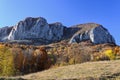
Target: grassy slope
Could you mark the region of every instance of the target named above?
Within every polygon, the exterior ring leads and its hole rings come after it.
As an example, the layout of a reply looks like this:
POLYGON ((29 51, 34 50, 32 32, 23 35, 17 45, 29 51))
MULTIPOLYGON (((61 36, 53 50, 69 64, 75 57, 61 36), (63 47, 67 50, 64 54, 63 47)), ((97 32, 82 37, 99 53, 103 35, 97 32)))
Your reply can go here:
POLYGON ((73 65, 61 67, 53 69, 46 70, 41 72, 31 74, 23 76, 22 77, 22 78, 27 79, 37 80, 37 79, 39 80, 54 79, 52 80, 57 79, 57 80, 61 79, 59 80, 64 79, 77 79, 84 80, 82 79, 87 80, 104 80, 104 79, 106 80, 105 78, 107 78, 107 80, 111 79, 109 80, 120 80, 120 60, 115 60, 117 61, 108 61, 92 62, 85 62, 87 63, 73 65))

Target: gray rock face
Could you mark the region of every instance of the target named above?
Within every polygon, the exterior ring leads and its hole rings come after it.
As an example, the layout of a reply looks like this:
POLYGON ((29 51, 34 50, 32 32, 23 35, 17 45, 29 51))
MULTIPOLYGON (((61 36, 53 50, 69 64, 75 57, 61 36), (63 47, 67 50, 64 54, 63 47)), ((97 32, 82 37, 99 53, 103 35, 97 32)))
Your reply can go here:
POLYGON ((12 27, 11 27, 5 26, 7 27, 0 28, 0 41, 5 41, 7 38, 12 29, 12 27))
POLYGON ((55 40, 61 40, 64 35, 64 31, 65 25, 64 27, 61 23, 57 22, 56 23, 50 24, 49 25, 49 32, 48 30, 49 34, 49 38, 55 40))
POLYGON ((114 39, 110 34, 107 29, 106 29, 101 25, 93 23, 82 24, 73 26, 68 28, 64 26, 60 23, 58 22, 50 24, 47 23, 47 20, 41 17, 35 18, 29 17, 22 21, 21 21, 16 25, 12 27, 8 27, 0 28, 0 41, 16 42, 20 42, 25 43, 30 41, 33 44, 34 41, 36 45, 38 41, 39 42, 43 44, 48 44, 56 41, 60 41, 65 39, 66 40, 70 40, 69 43, 74 43, 74 42, 78 43, 82 41, 89 40, 93 43, 95 44, 108 43, 114 43, 115 45, 115 41, 114 39))
POLYGON ((51 24, 49 25, 45 19, 41 17, 37 18, 33 18, 29 17, 30 18, 26 18, 24 21, 20 21, 16 26, 14 26, 8 37, 8 40, 24 40, 28 39, 26 40, 36 39, 40 39, 52 41, 56 41, 61 39, 63 35, 63 31, 64 27, 61 23, 57 23, 51 24))
POLYGON ((83 27, 79 27, 81 28, 81 30, 74 34, 69 43, 72 43, 77 42, 78 43, 82 41, 89 40, 93 43, 95 44, 110 43, 115 43, 115 40, 114 39, 110 34, 107 29, 103 28, 102 25, 94 24, 93 23, 88 25, 94 25, 90 27, 91 26, 87 27, 86 26, 85 24, 83 27), (86 28, 88 29, 85 29, 86 28))
POLYGON ((114 39, 110 34, 107 29, 106 29, 101 26, 94 28, 90 31, 90 38, 92 42, 96 44, 105 43, 115 43, 115 40, 114 39))

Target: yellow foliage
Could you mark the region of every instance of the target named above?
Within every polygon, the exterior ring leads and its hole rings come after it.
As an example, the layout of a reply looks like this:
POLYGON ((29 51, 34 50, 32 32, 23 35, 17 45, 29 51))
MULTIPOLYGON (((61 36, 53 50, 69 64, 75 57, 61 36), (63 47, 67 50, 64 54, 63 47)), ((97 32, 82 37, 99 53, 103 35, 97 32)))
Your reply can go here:
POLYGON ((69 65, 65 62, 61 62, 59 66, 66 66, 69 65))
POLYGON ((5 45, 1 45, 0 43, 0 48, 3 48, 4 46, 5 45))
POLYGON ((110 50, 107 50, 104 52, 106 56, 110 58, 110 60, 114 60, 116 57, 113 51, 114 50, 108 49, 110 50))
POLYGON ((52 63, 53 65, 55 62, 55 56, 50 52, 48 52, 48 57, 52 63))
POLYGON ((10 49, 4 46, 0 46, 0 76, 8 76, 15 75, 15 70, 14 63, 13 56, 10 50, 8 50, 10 49))
POLYGON ((75 64, 75 59, 73 58, 72 57, 69 61, 69 63, 70 65, 75 64))

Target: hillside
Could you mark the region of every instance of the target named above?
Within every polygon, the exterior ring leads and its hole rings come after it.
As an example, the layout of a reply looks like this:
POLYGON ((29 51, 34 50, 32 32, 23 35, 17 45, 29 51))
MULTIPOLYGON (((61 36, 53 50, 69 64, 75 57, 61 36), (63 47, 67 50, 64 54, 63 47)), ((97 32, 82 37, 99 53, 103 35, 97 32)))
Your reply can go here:
MULTIPOLYGON (((67 79, 90 77, 99 78, 103 77, 108 73, 100 70, 102 70, 110 68, 111 69, 112 69, 114 64, 118 66, 119 61, 111 61, 109 60, 119 60, 120 58, 120 48, 115 42, 115 40, 106 28, 99 24, 95 23, 90 23, 78 24, 70 27, 66 26, 59 22, 52 23, 48 23, 46 19, 42 17, 32 18, 34 17, 28 17, 23 20, 19 21, 15 26, 10 27, 6 27, 0 28, 0 76, 5 76, 3 77, 10 76, 23 76, 25 78, 33 79, 34 75, 36 75, 35 78, 44 78, 42 79, 51 78, 59 78, 63 79, 63 78, 67 79), (106 60, 111 62, 95 62, 98 61, 104 61, 106 60), (31 73, 32 74, 32 78, 29 74, 28 76, 24 76, 22 75, 26 75, 31 73), (93 75, 90 75, 91 71, 93 71, 93 75), (49 69, 48 71, 43 71, 46 70, 49 69), (62 66, 66 66, 67 67, 62 67, 62 66), (50 76, 48 75, 51 74, 50 76)), ((110 72, 109 76, 116 74, 117 71, 114 72, 110 72)))
POLYGON ((20 77, 12 78, 15 79, 20 78, 24 79, 33 80, 120 80, 120 60, 117 60, 113 61, 106 61, 92 62, 88 62, 80 64, 66 66, 62 67, 56 68, 51 69, 40 72, 35 73, 26 75, 20 77))
POLYGON ((47 70, 42 72, 37 73, 24 76, 23 78, 28 79, 75 79, 90 78, 96 79, 105 78, 115 78, 120 79, 120 60, 116 61, 108 61, 92 62, 88 62, 81 64, 72 65, 58 68, 54 69, 47 70))

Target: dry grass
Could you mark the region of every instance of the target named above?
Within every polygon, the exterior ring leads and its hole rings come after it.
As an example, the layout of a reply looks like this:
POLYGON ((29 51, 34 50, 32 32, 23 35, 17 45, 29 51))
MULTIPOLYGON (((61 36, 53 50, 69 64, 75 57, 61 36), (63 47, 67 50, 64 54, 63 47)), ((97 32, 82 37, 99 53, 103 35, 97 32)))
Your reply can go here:
POLYGON ((52 69, 46 70, 42 72, 35 73, 23 76, 21 77, 25 79, 40 80, 49 80, 47 79, 52 80, 50 79, 55 80, 63 80, 63 79, 67 80, 65 79, 70 80, 120 80, 120 60, 117 60, 113 61, 106 61, 92 62, 88 62, 80 64, 73 65, 61 67, 52 69))

